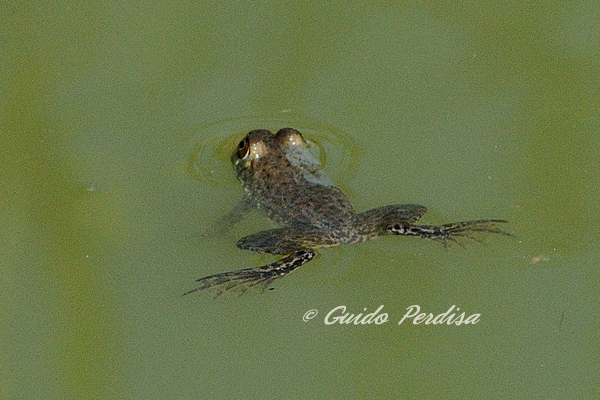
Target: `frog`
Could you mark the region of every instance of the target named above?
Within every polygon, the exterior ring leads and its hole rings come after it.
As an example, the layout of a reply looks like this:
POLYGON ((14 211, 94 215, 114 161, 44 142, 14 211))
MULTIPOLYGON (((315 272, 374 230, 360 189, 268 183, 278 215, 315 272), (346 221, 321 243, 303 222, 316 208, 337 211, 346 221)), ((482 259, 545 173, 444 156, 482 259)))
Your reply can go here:
POLYGON ((242 200, 232 212, 224 217, 218 225, 226 227, 242 219, 248 210, 257 210, 278 226, 243 237, 237 243, 237 248, 273 255, 280 258, 266 265, 210 275, 198 279, 199 285, 183 295, 207 289, 216 289, 216 297, 226 292, 238 290, 242 293, 254 286, 264 291, 275 281, 284 277, 316 257, 317 249, 362 242, 379 237, 390 235, 416 237, 441 242, 445 247, 453 242, 463 247, 463 239, 479 241, 478 232, 513 236, 499 228, 509 221, 501 219, 481 219, 435 225, 419 224, 419 220, 425 215, 427 207, 416 204, 400 204, 388 205, 361 212, 357 212, 347 195, 334 184, 323 171, 320 160, 311 152, 309 144, 300 131, 293 128, 283 128, 274 133, 265 129, 252 130, 241 140, 231 155, 231 161, 244 193, 242 200))

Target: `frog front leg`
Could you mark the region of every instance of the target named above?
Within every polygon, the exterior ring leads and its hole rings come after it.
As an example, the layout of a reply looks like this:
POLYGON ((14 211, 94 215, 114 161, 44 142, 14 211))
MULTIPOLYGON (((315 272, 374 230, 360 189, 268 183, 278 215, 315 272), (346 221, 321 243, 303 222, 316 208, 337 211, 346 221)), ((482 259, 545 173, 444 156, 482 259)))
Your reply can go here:
POLYGON ((236 289, 242 293, 252 287, 261 286, 263 291, 275 280, 288 274, 314 258, 316 254, 313 250, 303 245, 310 243, 311 234, 304 234, 288 228, 282 228, 259 232, 243 238, 236 244, 240 248, 269 254, 284 255, 284 257, 270 264, 255 268, 249 268, 206 276, 197 280, 200 286, 185 293, 183 295, 210 288, 218 288, 215 298, 228 291, 236 289))
POLYGON ((240 221, 255 208, 254 204, 248 197, 244 196, 240 202, 229 212, 217 220, 212 223, 203 235, 206 236, 217 236, 222 235, 230 231, 232 227, 240 221))

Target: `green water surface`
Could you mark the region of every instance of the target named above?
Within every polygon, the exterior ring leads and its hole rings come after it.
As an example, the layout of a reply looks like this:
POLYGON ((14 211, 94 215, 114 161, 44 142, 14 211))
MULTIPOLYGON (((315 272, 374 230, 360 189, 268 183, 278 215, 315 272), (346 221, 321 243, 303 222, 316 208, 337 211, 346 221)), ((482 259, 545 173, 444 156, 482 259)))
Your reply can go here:
MULTIPOLYGON (((433 2, 256 2, 3 2, 0 14, 0 399, 253 399, 282 398, 549 399, 600 398, 600 273, 598 263, 600 156, 600 5, 594 0, 564 2, 433 2), (263 264, 273 259, 235 248, 236 239, 270 225, 254 214, 223 236, 207 237, 200 233, 237 203, 242 194, 228 163, 216 164, 217 185, 193 178, 186 167, 198 144, 215 134, 205 128, 216 121, 235 120, 241 132, 258 128, 243 118, 255 116, 282 116, 309 126, 332 126, 357 144, 347 171, 331 158, 325 167, 329 176, 348 177, 340 183, 360 211, 392 203, 418 203, 429 207, 425 222, 439 223, 482 218, 506 218, 515 237, 488 237, 488 244, 446 248, 434 242, 396 237, 320 251, 320 257, 274 285, 274 290, 213 298, 207 292, 181 297, 199 276, 263 264), (468 314, 481 314, 479 324, 462 326, 397 324, 410 305, 419 305, 425 313, 441 314, 454 305, 468 314), (390 320, 382 325, 325 325, 326 312, 342 304, 350 313, 370 313, 382 305, 390 320), (318 309, 318 316, 304 323, 303 314, 318 309)), ((277 117, 269 128, 279 129, 277 117)))

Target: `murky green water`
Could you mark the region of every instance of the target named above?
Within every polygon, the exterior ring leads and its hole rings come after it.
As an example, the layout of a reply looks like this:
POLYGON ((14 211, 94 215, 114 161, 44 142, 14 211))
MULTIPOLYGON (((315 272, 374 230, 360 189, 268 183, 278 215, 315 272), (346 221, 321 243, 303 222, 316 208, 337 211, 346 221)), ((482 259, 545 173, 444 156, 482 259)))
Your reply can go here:
MULTIPOLYGON (((51 2, 1 5, 0 74, 0 225, 0 397, 8 399, 277 398, 598 398, 600 273, 598 268, 600 93, 600 6, 590 0, 565 3, 369 3, 242 2, 104 3, 51 2), (360 210, 391 203, 418 203, 428 206, 427 223, 491 217, 508 219, 515 238, 491 237, 488 244, 445 250, 439 244, 397 237, 322 251, 319 258, 274 285, 273 291, 212 299, 208 294, 180 297, 202 275, 263 264, 268 258, 236 249, 236 239, 269 225, 259 215, 249 218, 224 237, 206 239, 199 233, 236 204, 241 194, 228 164, 213 165, 224 182, 216 185, 194 179, 186 169, 198 143, 216 133, 204 128, 217 121, 237 119, 252 115, 283 115, 311 126, 332 126, 348 135, 359 148, 350 164, 340 156, 327 163, 327 172, 338 179, 360 210), (424 312, 438 314, 455 305, 468 314, 481 313, 479 324, 462 326, 397 324, 408 306, 419 305, 424 312), (326 312, 342 304, 353 314, 384 307, 391 320, 381 326, 324 325, 326 312), (317 318, 303 323, 304 312, 317 308, 317 318)), ((262 126, 239 126, 241 132, 262 126)))

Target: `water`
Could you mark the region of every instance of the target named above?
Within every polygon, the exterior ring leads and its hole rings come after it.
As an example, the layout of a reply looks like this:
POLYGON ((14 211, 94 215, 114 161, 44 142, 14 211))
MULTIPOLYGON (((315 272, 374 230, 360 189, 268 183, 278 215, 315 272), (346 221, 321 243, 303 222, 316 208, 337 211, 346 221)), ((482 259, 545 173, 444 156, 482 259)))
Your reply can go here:
POLYGON ((0 158, 1 280, 0 398, 592 398, 598 395, 598 218, 599 48, 596 25, 600 12, 595 2, 579 1, 560 7, 550 1, 537 4, 535 9, 511 3, 477 4, 372 4, 228 3, 71 4, 67 2, 5 6, 1 25, 5 30, 0 66, 2 154, 0 158), (289 114, 307 126, 333 126, 357 143, 350 163, 337 156, 327 162, 326 171, 350 196, 359 210, 392 203, 419 203, 429 208, 424 222, 437 223, 480 218, 505 218, 516 238, 490 237, 487 244, 446 250, 437 243, 397 237, 321 251, 319 257, 276 284, 273 291, 212 299, 210 295, 179 296, 203 275, 263 264, 272 259, 234 248, 238 237, 270 226, 259 216, 250 216, 225 237, 205 238, 202 231, 236 204, 242 194, 227 162, 212 164, 221 185, 192 178, 187 168, 199 142, 217 133, 202 128, 223 120, 289 114), (481 313, 479 324, 457 326, 396 324, 411 304, 438 315, 455 305, 468 314, 481 313), (391 320, 381 325, 324 325, 326 312, 342 304, 352 313, 374 312, 381 304, 391 320), (304 323, 302 316, 313 308, 319 316, 304 323))

